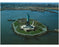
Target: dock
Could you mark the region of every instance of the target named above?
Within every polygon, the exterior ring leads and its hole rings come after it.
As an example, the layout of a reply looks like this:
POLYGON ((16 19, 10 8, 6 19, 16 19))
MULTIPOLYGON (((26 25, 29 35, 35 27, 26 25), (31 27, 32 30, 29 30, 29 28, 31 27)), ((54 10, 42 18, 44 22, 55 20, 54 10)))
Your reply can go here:
POLYGON ((10 21, 14 21, 16 20, 10 19, 7 20, 10 21))

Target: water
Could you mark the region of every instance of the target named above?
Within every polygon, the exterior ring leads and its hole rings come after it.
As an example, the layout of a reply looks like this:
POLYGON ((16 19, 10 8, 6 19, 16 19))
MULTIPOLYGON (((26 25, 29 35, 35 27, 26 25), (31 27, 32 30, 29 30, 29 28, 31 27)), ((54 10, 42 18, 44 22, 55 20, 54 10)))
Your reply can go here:
POLYGON ((38 38, 38 40, 35 38, 26 39, 23 37, 17 35, 13 32, 12 25, 10 25, 14 22, 12 21, 8 21, 8 19, 13 19, 18 20, 16 19, 26 18, 26 14, 29 13, 30 17, 30 19, 34 19, 42 23, 47 26, 49 30, 52 30, 57 29, 58 23, 58 14, 54 13, 46 12, 48 11, 42 12, 37 11, 23 10, 3 10, 5 11, 1 11, 1 40, 2 44, 25 44, 29 43, 36 44, 57 44, 58 40, 58 33, 56 32, 50 32, 46 34, 36 38, 38 38))

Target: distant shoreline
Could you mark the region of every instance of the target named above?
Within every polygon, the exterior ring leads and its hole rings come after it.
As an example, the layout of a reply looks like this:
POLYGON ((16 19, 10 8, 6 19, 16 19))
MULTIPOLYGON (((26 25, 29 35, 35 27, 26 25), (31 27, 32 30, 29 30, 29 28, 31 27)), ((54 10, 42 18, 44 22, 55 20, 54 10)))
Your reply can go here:
POLYGON ((0 10, 31 10, 34 11, 32 10, 36 11, 34 10, 38 11, 47 10, 49 9, 58 10, 58 8, 56 7, 22 7, 10 8, 4 8, 6 7, 2 8, 2 9, 0 7, 0 10))

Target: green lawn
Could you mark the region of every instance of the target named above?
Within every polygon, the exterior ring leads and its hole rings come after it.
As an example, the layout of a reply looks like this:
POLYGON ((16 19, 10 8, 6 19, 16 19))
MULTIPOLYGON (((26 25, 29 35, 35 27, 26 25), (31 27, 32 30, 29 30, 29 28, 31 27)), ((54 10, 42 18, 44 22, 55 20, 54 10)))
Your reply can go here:
POLYGON ((28 34, 35 34, 39 33, 43 31, 42 28, 46 28, 46 26, 42 24, 35 20, 31 19, 30 18, 30 23, 31 25, 34 20, 34 24, 36 27, 35 31, 33 31, 25 32, 25 31, 20 29, 20 26, 26 24, 26 19, 22 18, 24 19, 19 19, 16 21, 15 21, 14 25, 17 26, 18 26, 16 30, 21 33, 28 34))

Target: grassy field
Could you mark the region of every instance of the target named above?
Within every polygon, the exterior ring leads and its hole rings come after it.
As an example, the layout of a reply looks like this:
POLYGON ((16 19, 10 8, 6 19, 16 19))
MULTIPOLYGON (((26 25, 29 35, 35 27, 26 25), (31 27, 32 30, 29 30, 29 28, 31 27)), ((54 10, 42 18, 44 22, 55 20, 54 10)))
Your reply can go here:
POLYGON ((39 22, 32 19, 30 19, 30 23, 31 25, 33 20, 34 22, 35 27, 36 25, 35 31, 33 31, 25 32, 25 31, 20 29, 20 26, 26 24, 26 19, 22 18, 24 19, 19 19, 16 21, 15 21, 14 25, 17 26, 18 26, 16 30, 21 33, 28 34, 36 34, 44 31, 43 28, 47 29, 46 26, 40 23, 39 22))

